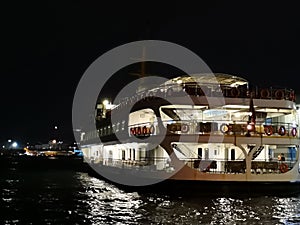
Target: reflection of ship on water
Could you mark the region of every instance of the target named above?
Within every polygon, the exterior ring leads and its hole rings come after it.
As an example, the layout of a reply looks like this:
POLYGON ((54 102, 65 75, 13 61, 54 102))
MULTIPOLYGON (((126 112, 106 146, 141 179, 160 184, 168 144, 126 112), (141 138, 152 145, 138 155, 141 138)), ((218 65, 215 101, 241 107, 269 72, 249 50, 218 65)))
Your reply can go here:
POLYGON ((142 171, 153 171, 149 177, 137 177, 137 179, 155 179, 162 176, 168 177, 167 182, 189 185, 200 184, 200 189, 205 186, 212 190, 225 185, 230 188, 235 184, 239 184, 239 191, 250 186, 256 190, 270 190, 283 187, 291 187, 300 190, 298 185, 300 180, 299 151, 299 137, 298 133, 299 113, 296 107, 294 91, 286 88, 252 88, 245 79, 235 76, 224 74, 215 74, 215 78, 205 75, 185 76, 172 79, 155 88, 139 92, 126 98, 117 105, 97 105, 96 120, 97 131, 85 131, 81 141, 81 146, 85 154, 85 160, 91 163, 101 171, 112 171, 119 174, 124 170, 132 171, 131 175, 137 175, 136 171, 141 171, 138 175, 150 175, 142 171), (224 95, 224 104, 211 105, 210 102, 218 101, 224 95), (279 161, 276 156, 282 152, 285 156, 285 161, 279 161), (163 136, 161 143, 154 147, 148 147, 163 136), (191 99, 193 104, 187 103, 185 94, 191 99), (115 115, 116 121, 111 121, 111 115, 115 115), (123 113, 130 108, 129 115, 123 113))

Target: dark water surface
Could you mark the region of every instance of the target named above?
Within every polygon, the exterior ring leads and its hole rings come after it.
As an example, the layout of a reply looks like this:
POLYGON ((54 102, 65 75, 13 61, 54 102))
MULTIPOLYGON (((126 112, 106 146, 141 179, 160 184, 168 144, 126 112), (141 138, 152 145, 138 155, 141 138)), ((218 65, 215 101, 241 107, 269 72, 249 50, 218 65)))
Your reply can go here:
POLYGON ((286 197, 267 196, 247 197, 213 197, 207 196, 189 197, 171 196, 163 194, 128 192, 104 181, 90 176, 76 164, 60 163, 54 160, 40 163, 32 162, 24 166, 24 162, 16 158, 2 159, 0 161, 0 224, 18 224, 22 225, 29 224, 115 224, 241 224, 300 224, 300 196, 286 197))

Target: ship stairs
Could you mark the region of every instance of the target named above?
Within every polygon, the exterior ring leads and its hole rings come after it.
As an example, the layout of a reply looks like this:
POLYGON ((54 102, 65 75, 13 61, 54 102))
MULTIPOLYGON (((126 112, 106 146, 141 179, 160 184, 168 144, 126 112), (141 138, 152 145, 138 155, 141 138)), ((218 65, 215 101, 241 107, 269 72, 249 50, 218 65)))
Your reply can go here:
MULTIPOLYGON (((253 153, 252 160, 254 160, 261 152, 264 148, 264 146, 258 146, 260 147, 256 148, 255 152, 253 153)), ((255 146, 251 146, 250 149, 249 154, 255 147, 255 146)))

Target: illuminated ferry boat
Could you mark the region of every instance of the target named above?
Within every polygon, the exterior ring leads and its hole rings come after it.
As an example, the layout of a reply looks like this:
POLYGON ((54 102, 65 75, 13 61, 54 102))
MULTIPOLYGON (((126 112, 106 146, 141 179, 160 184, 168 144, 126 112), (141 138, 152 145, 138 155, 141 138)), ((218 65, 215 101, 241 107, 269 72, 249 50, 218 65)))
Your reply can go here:
POLYGON ((286 88, 262 88, 251 84, 241 77, 219 73, 212 76, 201 74, 174 78, 154 88, 137 92, 133 95, 123 99, 117 104, 98 104, 96 108, 95 131, 85 131, 81 136, 81 147, 85 156, 85 160, 96 168, 100 174, 104 171, 104 178, 110 172, 116 176, 122 174, 123 181, 113 180, 113 182, 126 184, 127 175, 143 180, 157 179, 156 185, 167 183, 177 184, 169 187, 175 188, 179 183, 190 187, 199 184, 196 190, 224 191, 235 186, 237 190, 259 191, 276 189, 283 190, 291 186, 295 191, 299 190, 300 173, 299 150, 299 112, 296 104, 294 91, 286 88))

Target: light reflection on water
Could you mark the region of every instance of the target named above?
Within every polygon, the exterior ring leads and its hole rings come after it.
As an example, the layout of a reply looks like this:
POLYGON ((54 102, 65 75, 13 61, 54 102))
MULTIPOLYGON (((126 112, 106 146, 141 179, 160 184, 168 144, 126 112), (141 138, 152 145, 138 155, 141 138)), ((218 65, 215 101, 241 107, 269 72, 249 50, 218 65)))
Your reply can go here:
POLYGON ((84 175, 86 174, 81 174, 78 178, 82 183, 83 187, 85 188, 85 192, 80 192, 77 194, 85 199, 81 201, 81 204, 85 204, 88 205, 89 212, 88 213, 88 218, 91 224, 114 224, 118 223, 123 224, 138 224, 137 220, 138 221, 142 214, 137 213, 137 209, 142 205, 142 201, 137 193, 127 193, 122 191, 116 187, 101 180, 84 175))
POLYGON ((231 198, 227 197, 221 198, 199 197, 194 198, 174 197, 166 195, 154 194, 148 195, 144 193, 140 194, 135 192, 127 193, 110 184, 98 179, 81 176, 82 182, 87 188, 87 192, 82 194, 90 197, 84 201, 90 206, 89 218, 92 224, 174 224, 273 224, 300 224, 300 198, 296 197, 283 198, 271 196, 264 196, 252 198, 231 198))
MULTIPOLYGON (((104 181, 91 177, 86 173, 67 170, 63 171, 51 170, 32 170, 24 171, 7 169, 0 171, 0 224, 16 224, 20 225, 31 224, 90 224, 94 225, 109 224, 233 224, 300 224, 300 196, 288 197, 263 196, 250 198, 240 197, 181 197, 155 193, 148 193, 128 192, 104 181)), ((12 163, 11 167, 16 166, 12 163)))

